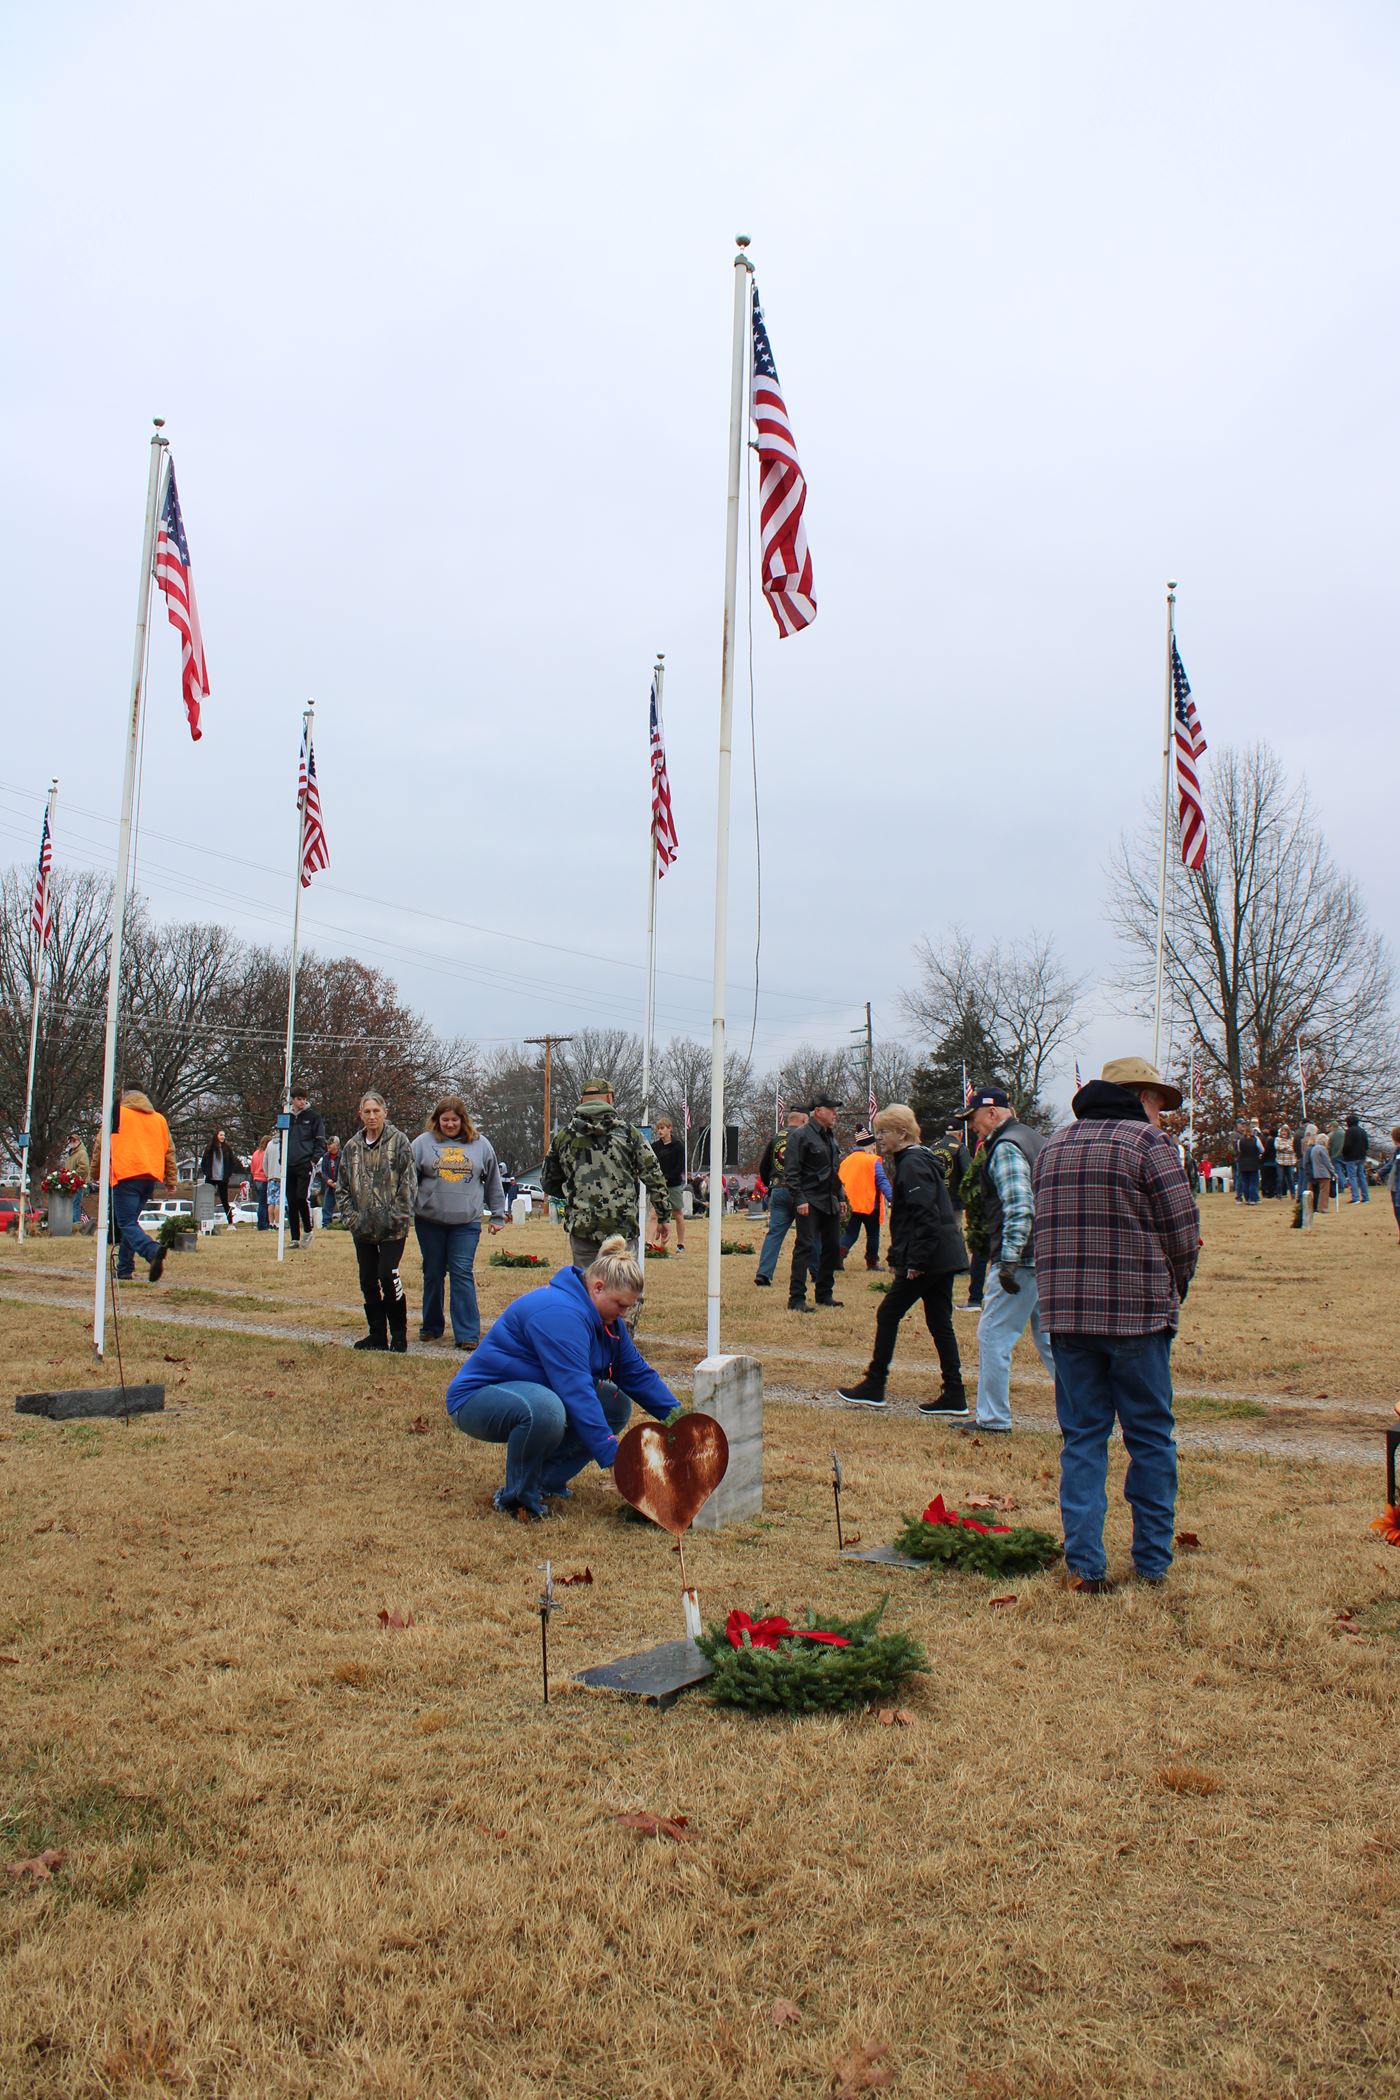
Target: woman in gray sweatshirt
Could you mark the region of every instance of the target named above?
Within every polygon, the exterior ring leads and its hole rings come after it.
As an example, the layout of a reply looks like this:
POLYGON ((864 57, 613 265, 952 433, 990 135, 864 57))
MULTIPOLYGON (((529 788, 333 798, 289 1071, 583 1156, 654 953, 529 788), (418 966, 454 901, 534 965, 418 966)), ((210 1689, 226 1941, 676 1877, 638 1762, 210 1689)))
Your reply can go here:
POLYGON ((422 1341, 438 1340, 444 1332, 444 1283, 447 1279, 453 1337, 458 1348, 473 1349, 480 1340, 481 1324, 473 1271, 484 1211, 490 1212, 490 1231, 494 1236, 508 1221, 504 1190, 494 1148, 477 1130, 460 1096, 441 1099, 412 1149, 418 1175, 414 1224, 423 1264, 422 1341))

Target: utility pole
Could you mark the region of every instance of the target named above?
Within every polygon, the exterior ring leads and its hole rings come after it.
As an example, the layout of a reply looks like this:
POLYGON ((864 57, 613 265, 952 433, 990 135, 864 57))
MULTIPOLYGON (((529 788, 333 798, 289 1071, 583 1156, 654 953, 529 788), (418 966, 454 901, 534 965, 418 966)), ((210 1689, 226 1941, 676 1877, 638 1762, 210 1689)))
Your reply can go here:
POLYGON ((551 1109, 552 1051, 558 1045, 570 1043, 575 1039, 569 1036, 547 1034, 537 1038, 525 1038, 526 1043, 544 1046, 544 1138, 542 1158, 548 1156, 551 1140, 551 1109))
POLYGON ((850 1031, 852 1035, 863 1037, 865 1049, 865 1064, 866 1096, 860 1119, 863 1126, 868 1127, 873 1091, 873 1039, 871 1002, 867 1001, 865 1005, 865 1021, 863 1027, 850 1031))

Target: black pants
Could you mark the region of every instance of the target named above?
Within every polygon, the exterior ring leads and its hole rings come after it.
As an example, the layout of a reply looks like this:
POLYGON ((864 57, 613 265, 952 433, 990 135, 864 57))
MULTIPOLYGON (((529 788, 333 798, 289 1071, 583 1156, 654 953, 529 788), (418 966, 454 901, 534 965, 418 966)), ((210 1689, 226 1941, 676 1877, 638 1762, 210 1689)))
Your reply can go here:
MULTIPOLYGON (((303 1231, 309 1239, 312 1231, 309 1202, 309 1190, 313 1163, 307 1161, 288 1168, 285 1181, 284 1194, 291 1237, 294 1243, 298 1241, 303 1231)), ((400 1240, 400 1253, 404 1243, 400 1240)))
POLYGON ((865 1257, 867 1268, 879 1267, 879 1246, 880 1214, 878 1209, 868 1214, 852 1212, 847 1226, 841 1238, 841 1250, 843 1255, 849 1252, 858 1244, 861 1232, 865 1233, 865 1257))
POLYGON ((830 1301, 833 1291, 833 1279, 839 1252, 840 1224, 837 1214, 809 1207, 806 1214, 796 1217, 796 1235, 789 1290, 789 1303, 802 1303, 805 1299, 807 1273, 812 1274, 817 1302, 830 1301))
POLYGON ((399 1269, 406 1238, 376 1241, 356 1235, 354 1239, 360 1282, 370 1334, 380 1339, 388 1337, 407 1338, 407 1302, 399 1269))
POLYGON ((970 1256, 970 1266, 968 1303, 980 1306, 983 1300, 984 1285, 987 1266, 987 1258, 985 1254, 973 1252, 970 1256))
POLYGON ((894 1278, 877 1312, 875 1338, 868 1376, 883 1381, 894 1357, 899 1328, 904 1316, 915 1304, 922 1302, 927 1327, 937 1352, 945 1391, 951 1395, 963 1393, 962 1370, 952 1313, 954 1272, 922 1273, 915 1279, 900 1271, 894 1278))
POLYGON ((232 1224, 233 1220, 229 1196, 229 1176, 211 1184, 216 1192, 217 1199, 223 1210, 228 1223, 232 1224))

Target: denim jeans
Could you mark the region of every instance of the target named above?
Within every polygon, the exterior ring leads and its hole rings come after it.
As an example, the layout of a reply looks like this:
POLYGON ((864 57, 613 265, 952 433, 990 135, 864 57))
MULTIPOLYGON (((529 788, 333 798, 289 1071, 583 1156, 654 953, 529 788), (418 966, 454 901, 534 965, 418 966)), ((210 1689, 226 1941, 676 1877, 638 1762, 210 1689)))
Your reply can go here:
POLYGON ((770 1191, 768 1227, 757 1265, 757 1274, 771 1281, 776 1268, 782 1245, 795 1220, 795 1208, 790 1193, 782 1186, 777 1186, 770 1191))
POLYGON ((161 1251, 158 1243, 148 1236, 138 1222, 139 1213, 145 1206, 156 1183, 152 1176, 137 1176, 113 1183, 111 1190, 112 1215, 119 1238, 116 1274, 120 1280, 130 1279, 134 1274, 134 1263, 137 1256, 150 1263, 161 1251))
POLYGON ((1103 1544, 1109 1441, 1116 1417, 1129 1457, 1123 1491, 1132 1511, 1132 1558, 1138 1573, 1149 1578, 1163 1575, 1172 1562, 1177 1474, 1170 1368, 1170 1331, 1138 1336, 1057 1335, 1054 1339, 1057 1414, 1063 1437, 1059 1492, 1069 1572, 1094 1580, 1108 1573, 1103 1544))
POLYGON ((473 1271, 481 1230, 480 1220, 450 1226, 418 1215, 414 1222, 423 1265, 422 1333, 427 1338, 444 1333, 444 1278, 449 1279, 450 1313, 454 1343, 461 1348, 475 1347, 480 1340, 481 1324, 473 1271))
POLYGON ((264 1231, 271 1229, 270 1224, 268 1198, 268 1185, 265 1179, 254 1181, 254 1187, 257 1209, 257 1230, 264 1231))
POLYGON ((1250 1205, 1257 1204, 1260 1199, 1260 1169, 1237 1169, 1235 1192, 1238 1200, 1250 1205))
POLYGON ((1278 1176, 1278 1194, 1280 1198, 1287 1198, 1293 1195, 1294 1189, 1295 1170, 1291 1166, 1280 1163, 1277 1170, 1278 1176))
POLYGON ((1054 1364, 1050 1344, 1040 1327, 1035 1267, 1021 1262, 1016 1269, 1019 1291, 1009 1294, 1001 1284, 997 1268, 988 1267, 984 1288, 983 1308, 978 1325, 979 1371, 976 1422, 980 1427, 1011 1429, 1010 1372, 1014 1344, 1028 1325, 1045 1367, 1053 1374, 1054 1364))
POLYGON ((1350 1192, 1352 1201, 1369 1202, 1369 1190, 1365 1176, 1363 1163, 1359 1161, 1343 1160, 1340 1164, 1350 1192))
POLYGON ((80 1224, 82 1215, 82 1207, 85 1191, 82 1187, 73 1193, 72 1206, 72 1223, 75 1231, 80 1224))
MULTIPOLYGON (((560 1493, 589 1460, 589 1452, 578 1434, 570 1425, 564 1404, 548 1386, 525 1381, 509 1381, 479 1389, 468 1396, 451 1416, 458 1430, 479 1441, 506 1444, 506 1480, 495 1501, 501 1509, 523 1508, 535 1514, 544 1514, 545 1496, 560 1493)), ((631 1413, 631 1400, 609 1381, 599 1381, 596 1390, 605 1418, 616 1436, 621 1434, 631 1413)))

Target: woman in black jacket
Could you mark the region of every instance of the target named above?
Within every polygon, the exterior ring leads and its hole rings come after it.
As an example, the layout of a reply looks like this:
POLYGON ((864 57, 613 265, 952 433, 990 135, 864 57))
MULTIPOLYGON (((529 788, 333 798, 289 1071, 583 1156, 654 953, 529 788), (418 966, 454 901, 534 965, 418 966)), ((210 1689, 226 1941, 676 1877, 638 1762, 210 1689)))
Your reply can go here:
POLYGON ((893 1190, 888 1259, 894 1278, 879 1309, 871 1361, 863 1380, 851 1388, 839 1389, 838 1397, 852 1404, 876 1407, 886 1405, 885 1387, 902 1317, 921 1301, 928 1329, 938 1354, 943 1383, 939 1398, 921 1403, 920 1413, 952 1419, 966 1418, 968 1411, 952 1312, 954 1275, 967 1271, 969 1262, 956 1214, 937 1158, 920 1143, 919 1125, 910 1107, 895 1105, 879 1111, 871 1125, 885 1159, 893 1190))
POLYGON ((234 1225, 229 1195, 229 1181, 240 1165, 237 1155, 227 1140, 224 1129, 218 1129, 203 1153, 200 1165, 200 1177, 206 1183, 213 1185, 229 1226, 234 1225))

